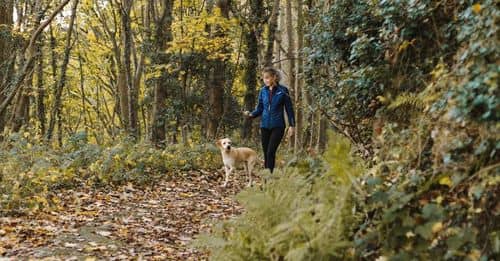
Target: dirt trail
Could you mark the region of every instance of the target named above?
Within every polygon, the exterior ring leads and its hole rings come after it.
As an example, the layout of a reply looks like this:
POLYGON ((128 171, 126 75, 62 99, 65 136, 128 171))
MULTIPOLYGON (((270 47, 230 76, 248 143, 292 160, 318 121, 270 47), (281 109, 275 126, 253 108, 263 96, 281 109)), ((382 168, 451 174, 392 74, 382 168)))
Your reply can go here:
POLYGON ((239 214, 242 210, 233 199, 234 195, 244 187, 244 179, 232 183, 226 188, 220 188, 222 174, 203 172, 184 173, 170 181, 164 181, 149 187, 141 189, 130 186, 124 186, 114 191, 68 191, 61 195, 61 206, 59 210, 27 217, 0 217, 0 256, 18 260, 41 260, 117 260, 129 259, 166 260, 206 260, 206 253, 201 253, 189 248, 188 244, 201 231, 208 231, 210 227, 210 220, 222 220, 239 214))

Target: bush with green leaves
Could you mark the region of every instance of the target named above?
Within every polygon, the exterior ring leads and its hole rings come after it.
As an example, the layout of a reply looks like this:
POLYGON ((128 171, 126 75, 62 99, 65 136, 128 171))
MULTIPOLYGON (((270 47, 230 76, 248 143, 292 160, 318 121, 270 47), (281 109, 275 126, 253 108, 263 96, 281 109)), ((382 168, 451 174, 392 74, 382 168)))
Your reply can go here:
POLYGON ((331 119, 342 126, 346 126, 354 138, 359 141, 365 141, 368 134, 358 126, 362 120, 373 115, 375 111, 371 104, 375 97, 383 93, 384 89, 383 79, 387 79, 387 72, 383 56, 383 49, 376 29, 382 24, 381 18, 371 14, 374 7, 372 3, 367 1, 348 1, 342 0, 330 5, 327 1, 320 1, 319 5, 311 11, 310 16, 311 27, 306 37, 309 47, 302 49, 306 57, 304 68, 307 90, 314 98, 313 107, 319 109, 331 119))
POLYGON ((321 169, 317 169, 314 160, 298 162, 296 167, 277 170, 272 174, 265 177, 266 181, 262 186, 245 190, 238 195, 237 199, 245 208, 245 212, 237 218, 218 224, 211 235, 203 235, 197 240, 196 245, 209 248, 213 260, 284 260, 325 260, 353 258, 349 233, 352 229, 353 224, 357 224, 356 218, 352 216, 352 194, 356 178, 362 171, 361 161, 351 156, 351 150, 347 139, 332 135, 327 151, 324 157, 325 161, 321 169), (313 171, 310 166, 315 166, 313 171))
POLYGON ((366 217, 355 232, 355 248, 357 257, 370 260, 383 256, 391 260, 425 260, 439 258, 443 260, 488 260, 500 254, 500 227, 498 223, 499 210, 496 198, 499 192, 500 166, 494 158, 490 158, 492 147, 469 136, 467 132, 477 130, 478 126, 473 125, 466 129, 457 126, 452 131, 447 124, 448 135, 444 133, 437 134, 434 123, 421 116, 420 120, 407 127, 402 127, 395 124, 388 124, 384 129, 376 144, 379 148, 375 157, 373 166, 363 177, 366 195, 359 195, 356 204, 357 215, 366 217))
POLYGON ((498 3, 492 0, 478 1, 410 1, 341 1, 320 1, 311 18, 310 47, 304 50, 307 55, 305 72, 310 92, 318 98, 313 100, 331 121, 356 137, 354 141, 370 147, 372 155, 367 157, 370 170, 362 178, 367 194, 361 193, 355 197, 356 215, 365 216, 364 220, 353 230, 356 259, 423 260, 433 259, 456 260, 497 260, 500 254, 499 211, 496 196, 499 192, 500 172, 498 106, 498 3))
POLYGON ((440 61, 450 62, 457 49, 457 26, 453 16, 455 3, 445 3, 433 1, 353 1, 341 0, 333 2, 329 1, 320 1, 310 14, 310 28, 306 38, 310 45, 302 50, 306 56, 304 71, 308 91, 315 97, 313 106, 320 109, 329 119, 349 132, 355 141, 366 145, 370 143, 373 118, 378 114, 392 113, 378 110, 385 104, 382 100, 390 100, 402 93, 418 92, 425 88, 430 73, 440 61))
POLYGON ((498 18, 500 14, 497 1, 488 0, 479 2, 459 13, 458 18, 460 22, 460 29, 457 38, 462 47, 457 54, 456 70, 454 72, 457 78, 456 83, 450 89, 450 95, 452 99, 450 112, 453 117, 459 120, 463 120, 464 118, 481 121, 498 121, 500 117, 500 110, 498 85, 500 69, 498 63, 499 59, 500 47, 498 39, 498 18))
POLYGON ((22 213, 31 212, 52 207, 57 200, 56 195, 60 189, 72 189, 83 186, 93 187, 116 186, 131 183, 138 185, 147 185, 161 178, 168 178, 182 171, 197 169, 212 169, 220 166, 220 153, 215 146, 210 144, 188 145, 171 145, 164 149, 159 149, 147 143, 136 143, 125 141, 105 146, 99 146, 88 142, 86 132, 78 133, 68 139, 63 147, 55 149, 46 145, 41 137, 27 133, 15 133, 7 137, 5 141, 1 144, 0 155, 0 208, 2 213, 22 213))

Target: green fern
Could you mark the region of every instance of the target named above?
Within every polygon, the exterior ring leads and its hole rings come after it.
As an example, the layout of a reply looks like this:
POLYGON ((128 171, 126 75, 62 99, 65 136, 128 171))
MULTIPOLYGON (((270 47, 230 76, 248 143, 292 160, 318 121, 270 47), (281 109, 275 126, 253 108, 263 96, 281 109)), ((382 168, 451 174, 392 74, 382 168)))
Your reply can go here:
POLYGON ((384 111, 384 114, 387 119, 404 124, 405 123, 409 123, 410 119, 417 117, 423 113, 425 108, 425 104, 421 97, 413 93, 402 93, 389 103, 384 111))
POLYGON ((351 189, 354 178, 360 174, 362 170, 358 160, 350 157, 350 147, 348 141, 338 135, 330 135, 331 142, 324 156, 324 163, 329 170, 318 175, 309 175, 310 170, 302 172, 297 169, 286 169, 282 171, 276 171, 263 187, 246 190, 238 195, 238 200, 245 208, 245 213, 235 219, 219 224, 211 235, 203 235, 196 241, 195 246, 209 248, 212 260, 345 260, 350 258, 346 250, 351 244, 346 236, 350 223, 354 222, 351 216, 351 189))
POLYGON ((405 93, 401 94, 393 101, 387 106, 388 110, 394 111, 409 110, 416 112, 422 112, 425 106, 424 102, 423 101, 420 97, 413 93, 405 93))

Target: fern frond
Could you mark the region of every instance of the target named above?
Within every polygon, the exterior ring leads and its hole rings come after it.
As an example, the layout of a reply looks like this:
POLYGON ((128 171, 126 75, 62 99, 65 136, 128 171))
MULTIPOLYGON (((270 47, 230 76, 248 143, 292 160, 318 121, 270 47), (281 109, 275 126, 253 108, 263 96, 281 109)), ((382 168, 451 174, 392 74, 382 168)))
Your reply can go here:
POLYGON ((409 109, 415 112, 420 112, 424 110, 425 105, 423 101, 420 97, 413 93, 404 93, 400 95, 397 98, 389 104, 387 108, 392 111, 397 110, 404 109, 402 110, 407 110, 409 109))

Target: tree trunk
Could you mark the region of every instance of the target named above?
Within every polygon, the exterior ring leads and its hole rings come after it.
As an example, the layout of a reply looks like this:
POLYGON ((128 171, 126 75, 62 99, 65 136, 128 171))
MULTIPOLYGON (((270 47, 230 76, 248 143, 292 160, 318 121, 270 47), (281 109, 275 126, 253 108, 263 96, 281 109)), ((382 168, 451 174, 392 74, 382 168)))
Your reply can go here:
MULTIPOLYGON (((49 142, 52 138, 56 122, 58 123, 58 126, 61 126, 61 106, 62 92, 66 82, 66 73, 69 62, 70 56, 70 52, 72 48, 72 35, 74 23, 76 15, 76 11, 79 0, 74 0, 71 12, 71 16, 67 34, 65 51, 62 65, 61 66, 61 74, 58 81, 57 87, 54 91, 54 103, 50 115, 49 126, 46 137, 49 142)), ((58 133, 63 131, 59 128, 58 133)), ((59 137, 60 142, 60 134, 59 137)))
POLYGON ((208 98, 207 111, 208 115, 207 134, 207 139, 214 139, 218 134, 218 128, 221 122, 223 115, 223 100, 225 77, 225 62, 221 60, 212 62, 212 65, 210 69, 208 80, 208 98))
MULTIPOLYGON (((246 59, 244 81, 247 88, 244 97, 244 109, 250 111, 254 110, 256 101, 257 73, 259 62, 259 46, 257 41, 260 37, 260 30, 256 29, 262 26, 264 13, 262 0, 250 0, 250 11, 251 17, 249 21, 248 30, 245 35, 245 40, 247 48, 246 51, 246 59)), ((242 137, 244 139, 249 139, 252 135, 252 121, 249 119, 245 119, 243 124, 242 137)))
POLYGON ((278 20, 280 7, 280 0, 274 0, 272 12, 271 16, 269 20, 268 29, 268 33, 266 51, 264 59, 264 65, 265 67, 270 66, 272 66, 273 58, 274 44, 276 37, 276 33, 278 24, 278 20))
MULTIPOLYGON (((139 139, 138 112, 138 90, 133 83, 131 64, 131 57, 133 36, 131 26, 131 16, 130 16, 133 4, 133 0, 123 0, 121 7, 121 17, 123 37, 123 43, 124 47, 123 54, 123 65, 124 67, 120 75, 125 77, 121 80, 125 82, 120 86, 126 86, 128 93, 128 104, 127 108, 122 108, 122 112, 128 114, 128 121, 127 132, 135 139, 139 139), (128 108, 128 112, 124 111, 128 108)), ((121 102, 122 106, 125 102, 121 102)), ((123 92, 122 95, 126 95, 123 92)))
POLYGON ((31 72, 28 77, 25 79, 24 86, 18 95, 17 101, 14 105, 14 112, 11 118, 11 128, 13 132, 18 132, 22 126, 28 122, 29 118, 29 106, 30 98, 29 96, 32 89, 32 85, 33 75, 31 72))
MULTIPOLYGON (((215 139, 218 134, 219 136, 218 130, 222 120, 224 109, 224 91, 226 68, 226 63, 227 57, 222 59, 213 61, 213 66, 211 66, 208 79, 208 111, 207 139, 215 139)), ((221 11, 222 16, 228 19, 229 15, 230 0, 218 0, 216 5, 221 11)), ((223 38, 226 36, 224 32, 221 32, 221 28, 211 28, 216 32, 212 35, 216 38, 223 38)), ((225 55, 229 52, 228 48, 224 48, 222 51, 225 55)))
MULTIPOLYGON (((298 95, 295 83, 295 62, 294 55, 295 57, 294 51, 295 53, 294 41, 295 37, 294 36, 293 26, 292 11, 292 0, 286 0, 286 19, 287 27, 286 25, 287 32, 288 48, 287 52, 288 68, 288 81, 290 92, 294 98, 295 103, 298 99, 298 95)), ((291 140, 291 144, 295 144, 297 135, 294 135, 291 140)))
POLYGON ((305 95, 305 91, 303 87, 303 61, 301 53, 303 47, 304 33, 303 31, 304 25, 303 9, 302 0, 296 0, 297 8, 297 57, 297 76, 295 98, 296 120, 296 131, 295 136, 294 151, 298 151, 303 142, 303 107, 304 109, 303 103, 305 95))
MULTIPOLYGON (((164 146, 166 138, 166 121, 165 114, 167 107, 166 100, 168 93, 168 87, 169 81, 165 80, 170 77, 168 72, 163 71, 160 79, 156 79, 155 83, 154 94, 152 119, 151 128, 152 132, 151 137, 152 141, 158 146, 164 146)), ((166 46, 166 43, 172 41, 173 37, 171 29, 173 18, 173 8, 174 0, 164 0, 164 8, 161 17, 157 20, 156 25, 155 48, 156 48, 154 56, 152 59, 153 64, 159 65, 166 62, 167 58, 165 55, 155 55, 162 52, 166 46)))
POLYGON ((43 24, 39 26, 32 34, 29 42, 27 45, 25 55, 25 59, 21 69, 20 69, 15 78, 13 77, 12 89, 5 98, 0 105, 0 115, 3 115, 10 103, 13 99, 21 90, 23 85, 22 84, 27 75, 30 73, 33 67, 36 55, 35 54, 35 50, 34 48, 35 42, 43 31, 52 21, 59 12, 65 7, 69 0, 64 0, 55 10, 49 17, 49 18, 45 20, 43 24))
MULTIPOLYGON (((278 30, 276 34, 276 39, 275 54, 277 58, 277 65, 274 65, 281 71, 283 67, 282 63, 283 57, 282 53, 284 50, 283 45, 282 47, 284 36, 284 31, 286 28, 285 15, 280 15, 278 19, 278 30)), ((280 3, 280 10, 282 7, 282 3, 280 3)))
POLYGON ((40 126, 40 134, 45 135, 46 128, 45 105, 44 101, 45 99, 45 90, 44 86, 43 67, 44 67, 43 60, 43 42, 41 39, 37 47, 38 51, 38 63, 36 68, 37 78, 37 93, 36 100, 37 116, 40 126))
POLYGON ((13 22, 13 0, 4 0, 2 4, 0 4, 0 84, 2 84, 5 74, 3 73, 7 71, 11 53, 12 53, 12 44, 11 33, 13 22))
POLYGON ((119 101, 119 109, 122 129, 126 131, 128 130, 130 120, 129 119, 129 91, 126 82, 126 75, 125 68, 123 64, 117 64, 118 69, 117 86, 118 95, 119 101))
POLYGON ((318 121, 319 129, 317 146, 317 150, 318 152, 323 153, 326 147, 327 139, 327 126, 328 122, 322 114, 323 113, 318 113, 318 121))
MULTIPOLYGON (((14 112, 11 119, 12 129, 13 132, 18 132, 22 126, 29 122, 29 117, 30 97, 32 96, 33 82, 33 73, 31 69, 28 72, 27 78, 24 81, 24 85, 22 89, 18 95, 17 101, 14 106, 14 112)), ((30 9, 25 11, 30 13, 35 16, 34 27, 37 28, 40 26, 41 20, 43 18, 42 3, 41 1, 37 1, 30 9)), ((28 53, 30 53, 38 58, 40 41, 36 41, 38 42, 30 46, 29 47, 28 53)))
POLYGON ((87 114, 86 101, 86 97, 84 85, 85 78, 84 77, 82 57, 80 53, 78 55, 79 68, 80 78, 80 88, 81 96, 82 110, 79 117, 83 118, 83 123, 85 131, 88 132, 88 126, 86 114, 87 114))
MULTIPOLYGON (((120 31, 115 28, 119 26, 118 24, 114 10, 120 10, 120 7, 113 1, 109 1, 110 6, 113 11, 112 14, 112 19, 108 19, 106 16, 106 12, 101 11, 98 5, 93 11, 97 18, 100 22, 104 31, 108 36, 112 44, 113 58, 111 61, 111 74, 116 77, 110 79, 110 86, 114 86, 116 91, 116 97, 113 116, 117 115, 119 119, 121 130, 127 131, 129 126, 129 93, 126 83, 126 73, 124 65, 122 61, 122 50, 120 44, 119 35, 120 31), (108 24, 108 20, 113 20, 115 26, 114 31, 108 24)), ((114 123, 114 116, 111 122, 114 123)), ((98 87, 96 91, 100 91, 98 87)), ((99 104, 99 100, 97 100, 97 104, 99 104)))
MULTIPOLYGON (((302 117, 303 121, 302 129, 303 133, 303 142, 302 146, 307 146, 313 149, 313 142, 312 142, 314 134, 314 111, 310 110, 306 110, 304 109, 302 117)), ((312 98, 307 88, 303 88, 303 95, 302 100, 303 104, 303 108, 310 108, 312 107, 312 98)), ((307 13, 302 13, 303 23, 311 24, 315 23, 313 17, 307 13)), ((312 84, 313 79, 311 75, 302 75, 301 79, 302 78, 305 85, 312 84)), ((313 6, 313 2, 309 0, 306 2, 307 10, 312 10, 313 6)), ((306 37, 304 46, 309 46, 311 45, 310 41, 306 37)), ((300 66, 301 74, 303 68, 300 66)))
MULTIPOLYGON (((10 80, 9 73, 11 65, 10 60, 12 52, 13 54, 12 45, 11 33, 13 22, 13 0, 5 0, 0 6, 0 104, 2 104, 6 98, 4 94, 4 88, 6 88, 7 84, 10 80)), ((2 135, 5 124, 5 114, 0 112, 0 140, 2 135)))
MULTIPOLYGON (((257 77, 258 55, 258 49, 257 40, 255 36, 255 31, 251 30, 245 34, 245 39, 247 44, 246 59, 244 81, 247 88, 244 98, 244 105, 245 109, 249 111, 253 111, 255 107, 256 97, 257 77)), ((242 139, 249 139, 252 135, 252 119, 245 119, 243 126, 242 135, 242 139)))

